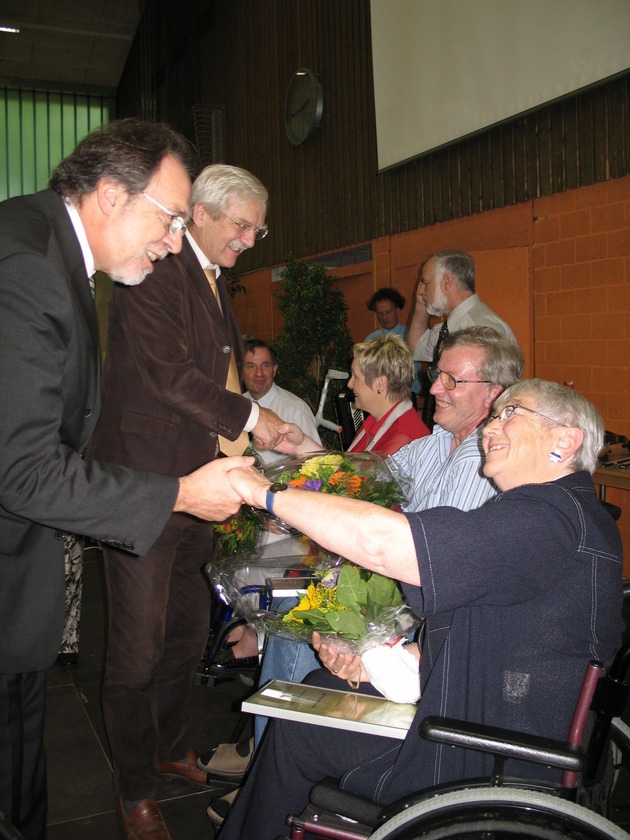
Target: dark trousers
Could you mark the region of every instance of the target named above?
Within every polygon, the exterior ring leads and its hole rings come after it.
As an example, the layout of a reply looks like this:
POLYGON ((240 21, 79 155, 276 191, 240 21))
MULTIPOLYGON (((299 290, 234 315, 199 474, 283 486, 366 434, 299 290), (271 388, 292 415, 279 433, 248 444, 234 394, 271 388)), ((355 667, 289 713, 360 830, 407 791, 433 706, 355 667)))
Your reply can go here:
MULTIPOLYGON (((289 813, 299 814, 308 803, 308 794, 314 784, 329 776, 338 779, 345 773, 344 789, 369 797, 374 793, 362 785, 362 769, 375 760, 395 763, 402 741, 366 734, 277 719, 272 719, 269 724, 254 760, 246 782, 220 833, 221 840, 270 840, 288 834, 286 818, 289 813)), ((327 671, 321 669, 310 674, 303 682, 344 690, 348 688, 347 683, 334 677, 327 671)), ((370 685, 362 684, 360 689, 362 693, 378 694, 370 685)))
POLYGON ((0 810, 8 821, 20 830, 25 840, 44 840, 46 833, 47 801, 46 780, 46 761, 43 740, 46 692, 46 672, 34 672, 32 673, 0 675, 0 810))
POLYGON ((211 525, 193 521, 185 527, 171 521, 148 553, 140 557, 108 548, 104 548, 105 576, 109 602, 109 630, 103 696, 104 715, 115 767, 115 783, 118 794, 127 800, 154 799, 157 786, 157 763, 182 759, 190 747, 186 732, 187 719, 186 706, 194 675, 207 641, 210 617, 210 590, 202 570, 211 553, 211 525))

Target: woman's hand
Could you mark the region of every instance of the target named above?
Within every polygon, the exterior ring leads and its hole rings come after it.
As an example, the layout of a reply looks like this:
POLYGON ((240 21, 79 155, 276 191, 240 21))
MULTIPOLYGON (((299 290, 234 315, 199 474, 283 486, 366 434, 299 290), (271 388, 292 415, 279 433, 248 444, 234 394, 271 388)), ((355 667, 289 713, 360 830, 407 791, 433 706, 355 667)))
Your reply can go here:
MULTIPOLYGON (((310 452, 321 451, 322 446, 304 433, 295 423, 285 423, 276 429, 282 437, 273 447, 274 451, 289 455, 295 455, 310 452)), ((254 441, 257 447, 261 449, 266 449, 256 437, 254 431, 254 441)))
POLYGON ((347 681, 352 687, 357 688, 360 682, 369 682, 368 676, 362 665, 360 656, 343 652, 333 643, 328 642, 317 632, 313 632, 312 644, 323 666, 336 676, 347 681))
POLYGON ((269 480, 253 467, 231 469, 227 475, 232 486, 236 493, 239 494, 243 502, 255 507, 264 508, 267 489, 270 485, 269 480))

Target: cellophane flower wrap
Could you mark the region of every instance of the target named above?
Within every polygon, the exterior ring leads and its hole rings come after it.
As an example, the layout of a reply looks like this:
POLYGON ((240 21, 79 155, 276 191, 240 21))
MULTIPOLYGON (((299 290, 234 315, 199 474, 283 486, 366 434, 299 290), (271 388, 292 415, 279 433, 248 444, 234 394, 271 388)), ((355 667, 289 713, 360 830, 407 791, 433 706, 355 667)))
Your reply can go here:
POLYGON ((315 630, 333 641, 343 650, 350 653, 361 654, 369 649, 385 643, 391 644, 408 635, 418 622, 408 606, 396 581, 348 562, 338 557, 335 565, 325 570, 320 567, 315 580, 309 587, 298 605, 282 616, 269 619, 263 616, 263 625, 268 632, 288 638, 310 641, 315 630))
MULTIPOLYGON (((207 571, 221 598, 267 633, 310 642, 314 630, 336 639, 346 651, 359 653, 368 648, 406 635, 414 627, 415 619, 404 601, 399 585, 389 578, 367 571, 321 549, 280 519, 244 505, 239 514, 221 527, 217 549, 207 571), (250 597, 243 597, 243 587, 249 584, 264 585, 265 580, 289 573, 313 577, 313 582, 297 607, 285 615, 258 608, 250 597), (260 537, 267 529, 292 537, 291 543, 281 540, 261 548, 260 537)), ((260 469, 272 481, 281 481, 307 492, 319 492, 365 500, 389 508, 397 508, 407 500, 406 486, 382 457, 375 453, 326 452, 282 459, 260 469)))
MULTIPOLYGON (((396 509, 407 500, 407 487, 404 479, 393 472, 393 466, 376 453, 332 452, 286 457, 258 469, 273 482, 286 482, 289 486, 313 492, 319 492, 363 500, 388 508, 396 509)), ((276 534, 297 534, 298 532, 276 517, 272 517, 266 512, 244 505, 238 513, 227 521, 214 526, 215 545, 223 558, 245 552, 254 553, 260 546, 262 532, 270 531, 276 534)))

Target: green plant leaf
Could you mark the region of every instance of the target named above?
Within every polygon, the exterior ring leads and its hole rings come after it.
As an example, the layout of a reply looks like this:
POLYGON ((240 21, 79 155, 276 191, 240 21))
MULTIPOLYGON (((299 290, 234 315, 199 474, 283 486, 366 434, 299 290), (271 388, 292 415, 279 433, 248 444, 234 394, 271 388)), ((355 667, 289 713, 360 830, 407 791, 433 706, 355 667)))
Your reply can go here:
POLYGON ((319 610, 303 610, 298 612, 297 614, 302 621, 314 630, 329 631, 329 623, 326 617, 328 615, 319 610))
POLYGON ((335 632, 344 639, 357 641, 366 636, 367 629, 365 620, 361 614, 353 610, 348 610, 343 612, 327 613, 326 617, 331 630, 335 632))
MULTIPOLYGON (((348 326, 347 305, 336 280, 323 265, 312 265, 289 256, 286 267, 282 273, 282 282, 275 295, 283 322, 283 328, 273 341, 279 363, 277 383, 305 399, 312 409, 316 410, 323 381, 327 370, 333 368, 349 371, 353 342, 348 326)), ((334 417, 333 398, 343 386, 343 382, 332 382, 325 413, 328 418, 334 417)), ((329 445, 335 449, 335 442, 329 445)))
POLYGON ((373 573, 367 583, 367 597, 368 601, 377 606, 397 606, 402 603, 402 596, 396 581, 376 573, 373 573))
POLYGON ((367 582, 362 578, 360 573, 356 568, 349 564, 344 564, 340 570, 337 583, 337 598, 340 604, 354 611, 360 611, 367 601, 367 582))

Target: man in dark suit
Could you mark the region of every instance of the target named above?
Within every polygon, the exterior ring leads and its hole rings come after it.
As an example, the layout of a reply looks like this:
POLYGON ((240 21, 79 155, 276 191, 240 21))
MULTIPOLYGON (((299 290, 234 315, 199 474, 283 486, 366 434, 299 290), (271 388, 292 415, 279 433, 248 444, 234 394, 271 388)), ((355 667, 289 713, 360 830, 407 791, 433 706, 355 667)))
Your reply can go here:
POLYGON ((146 554, 175 510, 208 520, 221 520, 238 510, 239 498, 229 490, 226 473, 233 465, 250 462, 241 458, 214 462, 182 478, 82 460, 81 454, 95 427, 100 408, 98 330, 89 279, 98 268, 124 284, 138 284, 166 254, 179 252, 191 198, 187 142, 166 125, 124 119, 90 135, 58 167, 51 180, 51 189, 32 196, 12 199, 0 204, 0 616, 0 812, 30 840, 45 837, 46 785, 43 733, 46 670, 53 664, 59 648, 64 617, 64 532, 85 534, 131 552, 146 554))
MULTIPOLYGON (((109 305, 107 354, 104 369, 103 408, 89 454, 100 459, 175 476, 231 451, 230 445, 245 430, 260 440, 273 441, 281 421, 273 412, 250 401, 240 393, 240 370, 244 351, 221 268, 234 266, 241 252, 266 235, 267 190, 250 172, 233 166, 215 165, 206 168, 193 184, 192 219, 180 254, 156 266, 151 282, 135 288, 115 286, 109 305), (236 379, 230 384, 230 366, 236 379)), ((187 739, 186 703, 206 641, 210 616, 210 592, 202 571, 212 552, 212 526, 175 513, 150 551, 138 558, 109 545, 104 551, 109 607, 108 647, 103 697, 105 719, 115 767, 116 805, 125 838, 136 838, 147 826, 153 826, 152 840, 168 840, 170 836, 155 802, 159 774, 177 776, 199 787, 206 786, 206 772, 197 766, 197 754, 187 739)))

